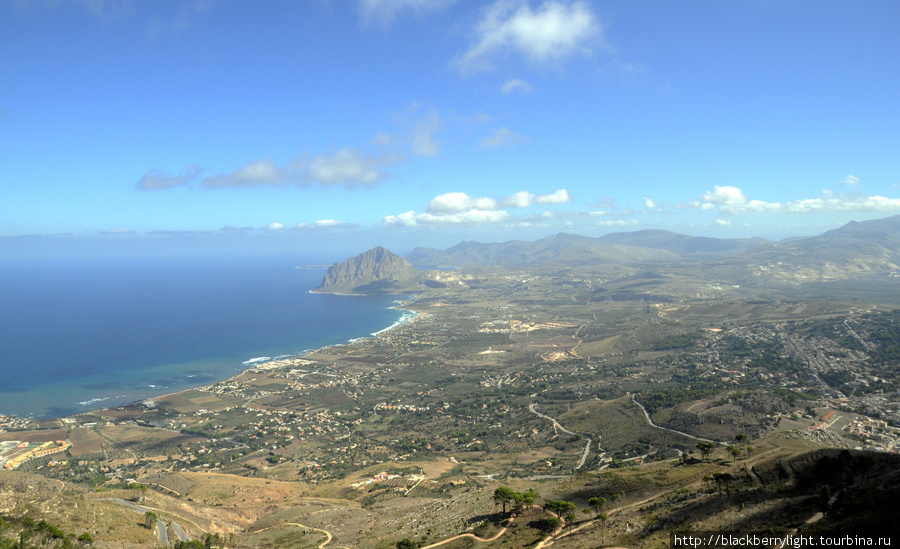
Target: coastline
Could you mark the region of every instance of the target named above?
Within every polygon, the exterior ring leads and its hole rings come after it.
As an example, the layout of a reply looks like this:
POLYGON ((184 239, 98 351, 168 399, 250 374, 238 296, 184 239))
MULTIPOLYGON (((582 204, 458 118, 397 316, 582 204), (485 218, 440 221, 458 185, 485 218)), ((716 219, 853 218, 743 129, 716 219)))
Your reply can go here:
MULTIPOLYGON (((275 357, 258 357, 249 359, 242 363, 245 367, 241 371, 214 383, 228 382, 259 369, 269 363, 280 360, 301 359, 312 354, 326 351, 331 348, 346 346, 385 334, 390 331, 410 323, 420 318, 420 312, 406 307, 414 300, 414 296, 405 295, 404 299, 396 299, 388 309, 403 311, 409 314, 404 314, 390 325, 382 329, 364 336, 350 339, 343 343, 331 344, 305 350, 300 353, 275 357)), ((156 401, 174 397, 209 385, 208 383, 182 389, 148 398, 136 400, 118 405, 98 408, 58 417, 32 418, 8 415, 4 417, 33 421, 56 421, 67 423, 62 420, 75 418, 84 415, 96 414, 122 407, 138 406, 147 401, 156 401)))

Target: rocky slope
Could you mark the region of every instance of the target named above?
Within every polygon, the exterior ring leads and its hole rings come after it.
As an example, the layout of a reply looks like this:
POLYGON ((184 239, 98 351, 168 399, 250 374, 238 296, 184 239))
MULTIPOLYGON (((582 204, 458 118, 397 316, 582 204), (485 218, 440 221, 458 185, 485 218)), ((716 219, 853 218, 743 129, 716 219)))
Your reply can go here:
POLYGON ((321 293, 364 294, 401 292, 415 286, 421 278, 421 273, 404 259, 384 248, 379 246, 340 263, 333 264, 328 270, 320 286, 313 291, 321 293))

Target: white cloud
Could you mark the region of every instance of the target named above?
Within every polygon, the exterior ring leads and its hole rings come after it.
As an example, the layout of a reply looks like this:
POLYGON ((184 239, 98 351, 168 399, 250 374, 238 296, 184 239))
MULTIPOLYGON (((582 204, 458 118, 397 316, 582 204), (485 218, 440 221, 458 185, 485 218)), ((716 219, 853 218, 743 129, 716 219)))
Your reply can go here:
POLYGON ((482 142, 482 148, 494 148, 499 147, 508 143, 515 143, 520 142, 524 139, 519 135, 511 131, 504 127, 501 127, 491 136, 485 138, 482 142))
POLYGON ((530 92, 532 88, 531 84, 523 80, 519 79, 513 79, 508 81, 502 86, 501 91, 505 95, 511 94, 518 91, 525 93, 530 92))
POLYGON ((785 205, 784 211, 795 213, 807 213, 819 211, 837 211, 841 212, 856 211, 864 211, 887 212, 900 210, 900 199, 877 196, 867 196, 863 195, 851 196, 829 192, 824 192, 822 197, 792 201, 785 205))
MULTIPOLYGON (((522 208, 537 204, 557 204, 570 201, 571 197, 566 189, 560 189, 550 194, 538 195, 525 191, 520 191, 504 198, 480 197, 472 197, 462 192, 445 193, 430 200, 424 213, 418 213, 414 211, 383 217, 383 225, 404 226, 450 224, 482 224, 512 221, 513 217, 503 208, 522 208)), ((548 217, 554 217, 551 212, 548 217)))
POLYGON ((317 182, 324 185, 342 185, 350 188, 360 185, 371 186, 389 177, 386 173, 381 170, 380 166, 393 163, 400 159, 396 157, 377 157, 369 155, 359 150, 345 149, 338 151, 331 155, 319 155, 306 162, 297 163, 302 167, 301 176, 303 180, 317 182))
POLYGON ((643 197, 644 203, 645 203, 645 207, 649 210, 657 209, 658 207, 656 203, 651 199, 647 197, 643 197))
POLYGON ((560 0, 546 0, 534 11, 526 1, 498 0, 486 12, 484 18, 477 26, 475 43, 468 51, 456 57, 454 64, 464 73, 490 69, 496 57, 516 53, 522 54, 533 62, 544 64, 556 62, 577 52, 587 52, 589 42, 601 33, 601 27, 589 4, 583 1, 567 2, 560 0))
POLYGON ((473 209, 468 211, 447 215, 436 215, 429 213, 424 213, 417 216, 417 222, 422 223, 452 224, 469 223, 494 223, 507 220, 510 216, 505 210, 489 210, 473 209))
POLYGON ((385 216, 382 222, 384 225, 395 226, 416 226, 416 213, 413 211, 409 211, 395 216, 391 215, 385 216))
POLYGON ((488 210, 472 209, 466 211, 438 214, 428 212, 418 213, 411 211, 395 216, 390 215, 383 218, 383 225, 402 226, 433 225, 474 224, 482 224, 502 222, 510 219, 510 215, 505 210, 488 210))
POLYGON ((618 220, 602 220, 596 223, 597 226, 602 226, 606 227, 615 226, 632 226, 640 224, 637 220, 628 220, 620 219, 618 220))
POLYGON ((535 195, 526 191, 520 191, 502 199, 503 206, 518 207, 520 208, 529 206, 533 204, 535 200, 535 195))
POLYGON ((412 12, 417 15, 423 15, 444 9, 453 4, 457 0, 359 0, 359 12, 363 23, 368 24, 376 22, 388 27, 401 12, 412 12))
POLYGON ((161 190, 186 185, 196 178, 203 170, 195 165, 190 165, 177 176, 170 176, 158 170, 148 170, 140 179, 136 184, 136 188, 142 190, 161 190))
POLYGON ((266 229, 270 231, 278 231, 282 230, 285 226, 281 223, 277 222, 272 222, 267 225, 266 229))
POLYGON ((700 197, 703 202, 697 201, 689 202, 690 206, 706 210, 718 208, 722 213, 733 215, 748 213, 775 212, 794 213, 867 211, 888 212, 900 210, 900 199, 877 196, 870 196, 853 193, 837 193, 825 189, 820 197, 794 200, 786 203, 771 202, 755 199, 748 199, 745 193, 739 188, 731 186, 715 186, 713 191, 705 193, 700 197))
POLYGON ((445 193, 434 198, 428 203, 427 212, 434 214, 445 214, 462 212, 468 210, 497 210, 501 207, 511 207, 522 208, 537 204, 545 205, 565 203, 571 201, 571 197, 566 189, 559 189, 553 193, 538 195, 525 191, 520 191, 500 199, 488 197, 472 197, 462 192, 445 193))
POLYGON ((286 182, 287 173, 270 160, 264 159, 246 165, 227 175, 219 175, 204 179, 203 186, 210 188, 259 186, 263 185, 276 186, 286 182))
POLYGON ((708 191, 700 196, 701 199, 710 203, 715 204, 730 206, 745 204, 748 198, 740 188, 732 186, 714 186, 714 191, 708 191))
POLYGON ((857 187, 860 183, 860 178, 851 174, 843 179, 839 185, 844 186, 857 187))
POLYGON ((458 192, 452 192, 440 195, 429 201, 427 208, 427 212, 438 215, 461 212, 467 210, 475 209, 484 210, 496 210, 498 206, 496 199, 484 197, 478 198, 469 197, 466 193, 458 192))
POLYGON ((537 204, 558 204, 570 202, 572 200, 571 196, 566 189, 557 189, 554 193, 537 196, 534 201, 537 204))
POLYGON ((346 223, 333 219, 330 218, 326 219, 322 219, 314 221, 311 223, 302 222, 297 224, 297 228, 302 229, 331 229, 352 227, 356 225, 350 223, 346 223))
MULTIPOLYGON (((422 117, 420 106, 412 105, 402 117, 417 113, 417 119, 408 123, 404 136, 398 136, 385 132, 378 132, 373 142, 384 154, 370 154, 360 149, 343 148, 335 152, 313 156, 305 155, 294 162, 281 167, 269 158, 249 163, 228 174, 218 174, 203 180, 202 186, 209 188, 276 186, 288 183, 303 185, 316 183, 327 186, 343 186, 351 189, 360 186, 373 186, 391 176, 384 171, 385 167, 406 161, 410 154, 418 156, 436 156, 440 151, 441 143, 435 139, 435 134, 440 131, 444 122, 436 110, 422 117)), ((201 172, 200 168, 192 165, 179 176, 170 176, 155 170, 147 171, 137 184, 139 189, 163 189, 187 184, 201 172)))
POLYGON ((719 218, 715 220, 715 224, 721 226, 726 226, 731 225, 731 221, 719 218))

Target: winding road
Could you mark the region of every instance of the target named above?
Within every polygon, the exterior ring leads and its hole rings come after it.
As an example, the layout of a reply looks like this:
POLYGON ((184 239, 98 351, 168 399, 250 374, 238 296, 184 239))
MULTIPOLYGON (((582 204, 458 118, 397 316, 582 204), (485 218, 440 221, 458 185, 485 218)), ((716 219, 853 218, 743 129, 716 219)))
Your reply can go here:
POLYGON ((160 519, 157 519, 157 531, 160 542, 166 545, 170 545, 169 544, 167 529, 165 522, 160 519))
MULTIPOLYGON (((171 545, 169 540, 166 522, 158 517, 156 526, 158 539, 164 544, 171 545)), ((143 514, 150 510, 146 507, 140 506, 128 501, 118 498, 102 498, 103 500, 110 501, 123 505, 143 514)), ((173 521, 171 525, 174 532, 181 541, 189 541, 190 538, 179 524, 173 521)))
MULTIPOLYGON (((556 419, 545 415, 537 411, 534 403, 529 404, 529 410, 536 415, 552 422, 555 428, 562 432, 574 436, 579 434, 564 428, 556 419)), ((587 442, 580 461, 575 468, 577 470, 583 467, 589 454, 592 441, 591 437, 587 437, 587 442)))
POLYGON ((420 549, 429 549, 437 547, 458 539, 467 538, 472 538, 477 541, 482 542, 490 542, 496 540, 504 534, 515 519, 515 515, 512 515, 506 525, 497 533, 497 534, 490 538, 481 538, 471 533, 462 534, 449 538, 443 540, 427 546, 420 549))
POLYGON ((171 524, 173 530, 177 537, 182 541, 189 541, 190 539, 179 524, 173 521, 171 524))
POLYGON ((636 400, 634 394, 631 395, 632 402, 640 408, 644 415, 649 425, 655 428, 687 437, 697 441, 706 442, 722 445, 727 445, 723 442, 719 442, 705 438, 699 437, 686 433, 658 425, 653 422, 644 406, 636 400))

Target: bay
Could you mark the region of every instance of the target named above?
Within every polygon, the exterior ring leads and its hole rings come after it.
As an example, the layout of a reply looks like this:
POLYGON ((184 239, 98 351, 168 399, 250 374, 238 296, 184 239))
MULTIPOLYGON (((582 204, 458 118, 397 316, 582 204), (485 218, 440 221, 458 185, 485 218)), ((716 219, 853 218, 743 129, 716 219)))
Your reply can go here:
POLYGON ((54 259, 3 264, 0 278, 0 414, 41 417, 58 417, 148 398, 226 379, 248 367, 245 363, 262 357, 295 356, 308 350, 371 335, 399 321, 405 312, 391 308, 397 297, 383 296, 350 297, 308 293, 321 282, 324 269, 297 269, 303 258, 267 257, 230 257, 193 259, 183 258, 137 258, 96 260, 54 259))

